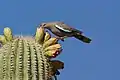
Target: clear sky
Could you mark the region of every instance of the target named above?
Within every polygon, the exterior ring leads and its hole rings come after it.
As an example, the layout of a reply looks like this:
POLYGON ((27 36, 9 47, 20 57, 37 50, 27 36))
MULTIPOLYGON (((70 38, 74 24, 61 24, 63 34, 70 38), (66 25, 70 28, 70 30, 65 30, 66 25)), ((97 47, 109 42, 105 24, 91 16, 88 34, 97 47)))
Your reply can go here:
POLYGON ((2 35, 3 28, 6 26, 10 26, 8 27, 12 28, 14 34, 32 35, 35 33, 36 27, 36 26, 42 22, 46 21, 47 22, 52 21, 56 21, 58 20, 63 21, 68 24, 78 29, 83 31, 85 35, 93 39, 91 44, 86 44, 74 38, 69 38, 64 41, 66 42, 60 42, 63 46, 63 52, 57 58, 65 62, 65 69, 61 71, 61 75, 59 76, 59 80, 120 80, 120 36, 119 38, 120 30, 120 9, 119 2, 115 2, 115 0, 1 0, 0 3, 0 32, 2 35))

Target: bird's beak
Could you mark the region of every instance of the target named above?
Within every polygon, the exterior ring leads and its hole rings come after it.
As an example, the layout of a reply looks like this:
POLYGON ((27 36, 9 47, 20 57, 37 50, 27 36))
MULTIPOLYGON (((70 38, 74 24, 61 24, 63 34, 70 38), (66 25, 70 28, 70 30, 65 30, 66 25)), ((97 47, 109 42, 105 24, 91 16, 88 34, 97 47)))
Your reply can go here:
POLYGON ((61 68, 64 69, 64 66, 61 68))
POLYGON ((44 26, 40 25, 39 24, 39 28, 42 27, 40 28, 44 28, 44 26))
POLYGON ((40 27, 45 28, 47 28, 47 26, 40 25, 40 27))

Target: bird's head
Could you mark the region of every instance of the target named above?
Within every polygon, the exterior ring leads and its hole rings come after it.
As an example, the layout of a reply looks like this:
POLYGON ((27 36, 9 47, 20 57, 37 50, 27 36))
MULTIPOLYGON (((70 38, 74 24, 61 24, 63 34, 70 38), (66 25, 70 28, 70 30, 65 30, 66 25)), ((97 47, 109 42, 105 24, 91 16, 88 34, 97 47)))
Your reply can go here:
POLYGON ((50 29, 52 24, 50 23, 41 23, 40 26, 41 27, 48 29, 50 29))
POLYGON ((55 22, 48 22, 44 23, 41 23, 40 26, 41 27, 48 29, 50 29, 54 26, 55 22))
POLYGON ((54 69, 63 69, 64 67, 64 62, 58 61, 60 60, 53 60, 51 61, 53 66, 54 66, 54 69))
POLYGON ((46 23, 42 23, 41 22, 40 27, 42 27, 46 28, 46 23))

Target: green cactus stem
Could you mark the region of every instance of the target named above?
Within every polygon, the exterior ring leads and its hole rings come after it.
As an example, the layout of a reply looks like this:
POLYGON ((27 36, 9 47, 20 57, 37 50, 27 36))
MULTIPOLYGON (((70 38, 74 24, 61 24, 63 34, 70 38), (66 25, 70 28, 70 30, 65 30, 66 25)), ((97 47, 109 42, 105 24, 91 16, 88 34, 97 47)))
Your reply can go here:
POLYGON ((50 68, 49 59, 45 56, 44 55, 41 50, 41 46, 37 43, 34 42, 36 41, 31 41, 24 39, 19 38, 21 39, 16 39, 11 42, 8 43, 3 46, 0 50, 0 80, 50 80, 49 74, 50 68))

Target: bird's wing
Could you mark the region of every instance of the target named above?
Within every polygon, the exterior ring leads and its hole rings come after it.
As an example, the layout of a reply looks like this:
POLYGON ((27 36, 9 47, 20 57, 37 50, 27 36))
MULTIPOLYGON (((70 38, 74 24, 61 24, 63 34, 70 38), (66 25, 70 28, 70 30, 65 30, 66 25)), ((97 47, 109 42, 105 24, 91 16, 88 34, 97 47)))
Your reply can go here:
POLYGON ((69 33, 73 32, 71 30, 67 28, 67 29, 63 27, 61 27, 62 25, 55 24, 55 27, 60 30, 65 32, 69 33))
POLYGON ((62 22, 57 22, 59 23, 55 24, 55 27, 65 32, 69 33, 73 32, 77 32, 81 33, 83 32, 78 30, 74 28, 73 28, 66 24, 62 22))
POLYGON ((55 27, 65 32, 71 33, 73 29, 73 28, 63 22, 56 22, 55 27))

